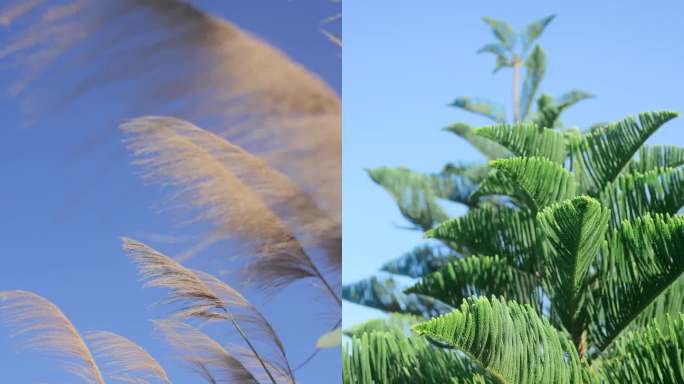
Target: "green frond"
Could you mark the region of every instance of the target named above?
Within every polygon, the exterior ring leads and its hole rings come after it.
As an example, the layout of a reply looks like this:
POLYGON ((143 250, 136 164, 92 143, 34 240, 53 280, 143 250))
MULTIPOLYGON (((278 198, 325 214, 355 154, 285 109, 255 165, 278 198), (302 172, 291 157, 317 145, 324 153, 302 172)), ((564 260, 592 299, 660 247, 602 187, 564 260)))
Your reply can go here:
POLYGON ((471 195, 471 199, 476 200, 482 196, 493 195, 503 195, 512 197, 519 205, 526 207, 534 213, 549 205, 575 196, 576 190, 576 185, 574 176, 559 165, 543 158, 537 157, 517 157, 515 158, 503 159, 490 162, 491 169, 489 175, 483 181, 475 192, 471 195))
POLYGON ((639 114, 638 120, 631 116, 624 119, 590 131, 571 143, 572 153, 581 167, 581 184, 584 190, 596 196, 606 185, 614 180, 627 165, 648 138, 659 128, 668 121, 676 117, 677 113, 669 111, 643 113, 639 114))
POLYGON ((484 17, 482 20, 491 27, 492 31, 495 36, 499 41, 509 52, 513 52, 515 48, 517 36, 511 27, 507 22, 487 17, 484 17))
POLYGON ((530 120, 534 122, 539 126, 554 129, 562 126, 560 119, 561 114, 568 108, 583 100, 594 97, 592 94, 579 90, 573 90, 554 100, 551 96, 542 93, 537 100, 537 111, 531 116, 530 120))
POLYGON ((394 274, 407 276, 414 278, 420 277, 433 272, 441 268, 448 263, 456 258, 456 255, 452 252, 441 250, 434 246, 423 245, 415 248, 411 251, 406 253, 398 258, 392 260, 383 264, 380 270, 394 274))
MULTIPOLYGON (((480 169, 465 169, 460 175, 453 171, 449 172, 443 172, 435 174, 428 174, 424 175, 427 179, 437 197, 462 204, 469 205, 469 195, 474 191, 478 184, 484 177, 485 172, 480 169)), ((480 168, 479 164, 474 166, 474 168, 480 168)))
POLYGON ((610 355, 595 362, 596 369, 607 383, 651 383, 674 384, 684 382, 684 318, 681 314, 674 317, 668 317, 663 328, 654 323, 645 329, 628 333, 612 347, 610 355))
POLYGON ((640 148, 637 158, 631 160, 628 166, 629 171, 634 171, 643 173, 654 170, 658 168, 674 168, 684 165, 684 148, 676 146, 666 145, 647 145, 640 148))
POLYGON ((642 328, 654 323, 663 329, 662 327, 666 326, 668 317, 673 316, 677 317, 684 312, 684 277, 681 276, 665 290, 640 314, 633 320, 633 328, 642 328))
POLYGON ((573 89, 557 98, 555 103, 560 107, 558 108, 564 109, 573 105, 583 100, 596 97, 594 95, 585 91, 577 89, 573 89))
POLYGON ((493 72, 495 73, 499 70, 504 67, 510 67, 512 64, 511 60, 507 57, 508 53, 505 47, 498 43, 491 43, 487 44, 478 50, 477 53, 490 53, 496 55, 496 64, 495 68, 493 72))
POLYGON ((488 159, 491 160, 512 156, 510 152, 500 145, 487 139, 475 134, 474 130, 470 125, 463 123, 454 123, 444 128, 444 130, 455 134, 465 140, 474 147, 488 159))
POLYGON ((556 163, 562 164, 567 155, 565 148, 565 139, 563 133, 550 129, 542 128, 534 123, 522 123, 520 124, 502 124, 483 127, 475 130, 474 133, 479 136, 484 137, 495 142, 509 150, 514 156, 525 157, 530 157, 535 156, 545 158, 556 163))
POLYGON ((652 216, 648 214, 632 222, 626 221, 614 231, 601 253, 601 259, 597 266, 597 281, 599 285, 592 295, 589 311, 593 319, 593 326, 590 330, 593 341, 603 351, 624 332, 630 330, 638 325, 642 315, 653 311, 653 305, 675 285, 684 271, 684 217, 657 214, 652 216))
POLYGON ((425 318, 447 312, 451 309, 449 306, 432 298, 413 294, 404 294, 393 278, 380 278, 374 276, 342 287, 342 298, 350 302, 378 309, 387 312, 394 312, 412 314, 424 317, 425 318))
POLYGON ((521 41, 524 53, 530 48, 532 44, 543 32, 548 25, 552 22, 556 15, 550 15, 536 20, 526 26, 525 29, 521 35, 521 41))
POLYGON ((537 45, 525 61, 526 73, 523 85, 520 102, 521 120, 524 120, 527 116, 530 110, 532 103, 546 72, 546 55, 543 49, 537 45))
POLYGON ((534 218, 528 212, 502 207, 484 207, 470 210, 467 214, 447 221, 427 232, 425 237, 441 240, 447 243, 456 245, 465 254, 499 255, 511 261, 513 265, 521 267, 534 265, 534 258, 537 252, 536 225, 534 218))
POLYGON ((542 93, 537 100, 537 111, 530 118, 530 120, 538 125, 538 126, 553 129, 560 125, 559 118, 563 110, 556 104, 551 96, 546 94, 542 93))
POLYGON ((442 194, 450 186, 452 195, 461 194, 465 196, 472 190, 466 179, 453 177, 448 179, 440 180, 402 167, 396 168, 381 167, 367 171, 372 180, 384 188, 395 200, 403 216, 409 221, 420 228, 426 230, 447 219, 447 215, 437 202, 438 195, 433 187, 438 186, 442 194), (440 186, 439 182, 444 182, 440 186))
POLYGON ((496 256, 470 256, 452 262, 441 269, 422 278, 419 283, 405 290, 406 293, 415 293, 435 298, 454 307, 460 306, 464 300, 472 296, 483 296, 492 295, 499 296, 532 306, 541 312, 541 293, 537 288, 535 276, 512 265, 509 260, 496 256))
POLYGON ((351 337, 359 337, 365 333, 382 332, 399 333, 397 334, 408 336, 411 334, 411 327, 424 319, 415 315, 396 313, 390 313, 389 315, 383 318, 372 319, 343 330, 344 335, 351 337))
POLYGON ((438 342, 452 346, 464 352, 483 367, 485 371, 500 383, 530 384, 547 383, 582 383, 587 374, 572 343, 565 334, 558 331, 545 319, 540 317, 532 307, 519 304, 513 301, 506 302, 495 298, 470 298, 461 307, 453 312, 414 326, 416 332, 438 342))
POLYGON ((617 227, 623 220, 633 220, 648 213, 676 214, 684 204, 684 168, 678 168, 670 168, 654 169, 643 174, 635 172, 631 173, 623 173, 614 181, 608 184, 600 195, 601 202, 612 209, 612 224, 617 227))
POLYGON ((610 210, 602 206, 598 201, 585 196, 581 196, 547 207, 537 215, 543 247, 544 282, 555 312, 577 345, 580 341, 586 319, 584 303, 589 289, 588 284, 591 266, 595 261, 606 234, 610 217, 610 210))
POLYGON ((503 106, 486 100, 467 97, 458 97, 450 105, 488 118, 496 122, 503 122, 505 119, 505 110, 503 106))
POLYGON ((479 49, 478 49, 477 53, 491 53, 495 55, 500 56, 498 55, 505 56, 507 53, 506 48, 502 45, 498 43, 491 43, 485 45, 479 49))
POLYGON ((611 123, 603 121, 601 122, 597 122, 593 123, 586 128, 585 128, 583 132, 584 134, 588 134, 592 132, 603 128, 609 124, 611 123))
POLYGON ((461 164, 447 163, 443 168, 440 174, 445 175, 454 175, 462 177, 465 177, 469 180, 474 183, 478 183, 485 178, 488 172, 488 164, 484 163, 465 164, 461 164))
POLYGON ((418 337, 406 337, 393 333, 375 332, 366 333, 352 339, 352 342, 344 347, 342 358, 343 372, 343 384, 419 384, 442 383, 458 384, 493 383, 482 376, 481 371, 470 362, 468 358, 456 352, 433 347, 423 339, 418 337))

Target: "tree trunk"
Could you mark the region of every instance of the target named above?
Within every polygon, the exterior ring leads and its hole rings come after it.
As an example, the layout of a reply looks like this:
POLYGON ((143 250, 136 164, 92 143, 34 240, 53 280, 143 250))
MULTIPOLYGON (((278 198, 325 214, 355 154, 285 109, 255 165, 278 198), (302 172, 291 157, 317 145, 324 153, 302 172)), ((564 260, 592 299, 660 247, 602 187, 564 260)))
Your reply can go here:
POLYGON ((512 59, 513 69, 513 81, 512 88, 513 98, 513 102, 514 122, 519 124, 520 120, 520 93, 519 84, 521 61, 519 58, 515 57, 512 59))

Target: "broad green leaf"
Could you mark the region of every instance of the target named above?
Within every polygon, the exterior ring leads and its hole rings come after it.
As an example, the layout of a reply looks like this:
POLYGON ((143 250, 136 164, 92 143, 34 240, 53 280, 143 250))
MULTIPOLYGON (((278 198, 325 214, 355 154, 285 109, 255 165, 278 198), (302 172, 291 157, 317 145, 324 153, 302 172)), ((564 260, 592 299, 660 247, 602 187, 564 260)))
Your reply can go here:
POLYGON ((492 28, 492 31, 501 44, 511 53, 515 48, 517 36, 510 26, 507 22, 487 17, 484 17, 482 20, 492 28))
POLYGON ((555 311, 565 328, 570 334, 576 344, 580 342, 586 319, 584 303, 589 289, 588 284, 590 268, 595 261, 599 250, 604 241, 610 217, 610 210, 602 206, 597 200, 584 196, 573 198, 545 208, 537 215, 543 247, 544 281, 555 311))
POLYGON ((629 333, 613 346, 609 356, 600 359, 594 363, 606 383, 652 383, 675 384, 684 382, 684 317, 679 313, 676 317, 668 317, 663 327, 651 322, 650 327, 629 333))
POLYGON ((532 103, 546 72, 546 55, 543 49, 537 45, 525 61, 526 73, 520 101, 521 120, 525 120, 530 110, 532 103))
POLYGON ((628 221, 623 222, 619 229, 615 230, 601 253, 601 262, 597 264, 599 288, 592 295, 589 312, 593 319, 591 335, 600 350, 604 350, 624 332, 636 325, 641 314, 653 311, 651 305, 657 302, 680 277, 684 271, 684 217, 657 214, 644 216, 632 222, 628 221))
POLYGON ((476 200, 483 196, 492 195, 502 195, 512 197, 518 204, 531 210, 534 214, 541 209, 549 205, 575 196, 576 185, 574 176, 559 165, 543 158, 537 157, 518 157, 498 160, 490 162, 491 169, 488 177, 484 179, 477 190, 471 195, 471 199, 476 200))
POLYGON ((399 287, 393 278, 380 278, 375 276, 342 287, 342 298, 350 302, 378 309, 387 312, 395 312, 411 314, 427 317, 434 316, 449 311, 450 307, 445 304, 428 297, 412 294, 407 295, 402 292, 403 287, 399 287))
POLYGON ((676 146, 666 145, 646 145, 639 149, 637 158, 632 159, 628 165, 629 170, 643 173, 654 170, 658 168, 674 168, 684 165, 684 148, 676 146))
POLYGON ((415 248, 411 251, 397 258, 385 263, 381 268, 382 271, 417 278, 433 272, 439 269, 449 262, 455 259, 456 255, 452 252, 441 250, 437 247, 424 245, 415 248))
POLYGON ((571 143, 572 153, 577 159, 577 163, 581 167, 580 172, 582 189, 596 196, 607 184, 615 180, 648 138, 659 128, 668 121, 676 117, 677 113, 669 111, 640 113, 638 120, 631 116, 619 121, 590 131, 571 143))
POLYGON ((534 258, 537 252, 536 232, 537 233, 534 217, 527 212, 504 207, 483 207, 471 210, 465 215, 447 221, 424 234, 428 238, 434 238, 456 246, 464 254, 500 255, 511 261, 513 265, 523 268, 528 268, 534 265, 534 258))
POLYGON ((318 339, 316 344, 316 348, 321 349, 335 348, 341 346, 341 341, 342 331, 340 327, 323 335, 318 339))
POLYGON ((533 384, 544 383, 584 383, 587 374, 572 343, 565 334, 558 331, 545 319, 540 317, 532 307, 519 304, 513 301, 501 301, 495 298, 470 298, 461 307, 453 312, 414 326, 416 332, 432 340, 449 345, 466 353, 482 366, 488 374, 497 379, 499 383, 533 384))
POLYGON ((520 124, 502 124, 483 127, 473 131, 476 135, 484 137, 497 143, 509 150, 514 156, 525 157, 529 157, 536 156, 545 158, 556 163, 562 164, 566 157, 565 140, 563 133, 549 129, 539 127, 534 123, 522 123, 520 124))
POLYGON ((365 333, 358 337, 354 337, 351 343, 345 345, 342 356, 343 372, 343 384, 413 384, 417 383, 484 384, 491 384, 496 382, 482 376, 483 372, 464 356, 456 352, 433 347, 423 339, 419 337, 406 337, 396 333, 375 332, 365 333))
POLYGON ((455 123, 443 129, 450 132, 451 132, 461 137, 481 152, 487 159, 492 160, 511 156, 510 152, 500 145, 475 134, 475 131, 469 125, 462 123, 455 123))
POLYGON ((481 115, 497 122, 503 122, 505 119, 505 111, 503 106, 485 100, 466 97, 458 97, 449 105, 474 113, 481 115))
POLYGON ((634 220, 648 213, 657 213, 676 214, 684 204, 684 167, 668 168, 655 169, 645 173, 623 173, 614 181, 608 184, 600 195, 601 202, 612 209, 612 225, 617 226, 624 220, 634 220))
POLYGON ((555 17, 555 15, 551 15, 538 19, 527 25, 525 29, 521 35, 521 40, 523 48, 523 52, 526 52, 532 44, 543 32, 548 25, 555 17))
POLYGON ((492 295, 504 297, 522 303, 529 304, 541 311, 541 292, 537 289, 536 280, 533 274, 522 270, 511 264, 506 258, 485 256, 470 256, 450 263, 441 269, 422 278, 419 283, 405 290, 406 293, 415 293, 435 298, 454 307, 460 306, 464 300, 472 296, 483 296, 492 295))

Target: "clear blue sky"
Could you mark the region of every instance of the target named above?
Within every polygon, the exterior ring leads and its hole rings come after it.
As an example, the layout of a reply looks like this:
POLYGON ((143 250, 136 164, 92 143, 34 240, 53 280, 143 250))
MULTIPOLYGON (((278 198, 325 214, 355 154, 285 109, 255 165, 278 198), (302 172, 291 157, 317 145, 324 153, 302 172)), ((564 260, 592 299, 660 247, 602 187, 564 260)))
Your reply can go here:
MULTIPOLYGON (((396 228, 406 224, 389 195, 370 180, 362 169, 380 166, 406 166, 415 170, 429 172, 439 171, 445 162, 482 160, 477 153, 457 137, 439 129, 458 120, 480 126, 489 122, 445 105, 458 96, 481 96, 504 102, 510 115, 510 70, 491 75, 495 59, 490 55, 475 55, 477 49, 494 39, 489 29, 480 19, 485 16, 507 20, 517 29, 534 19, 554 13, 558 16, 539 40, 549 56, 547 75, 541 87, 541 91, 557 96, 573 88, 580 88, 596 94, 598 98, 580 103, 565 114, 563 122, 584 128, 594 122, 616 120, 630 114, 657 109, 671 109, 684 113, 684 84, 681 69, 684 58, 682 51, 684 3, 675 0, 637 1, 472 1, 435 0, 431 1, 347 1, 344 8, 343 123, 343 283, 350 283, 371 275, 387 260, 398 256, 422 242, 421 234, 396 228)), ((684 145, 684 117, 667 124, 650 142, 684 145)), ((343 306, 343 325, 349 326, 381 313, 345 302, 343 306)))
MULTIPOLYGON (((134 267, 121 250, 119 236, 127 236, 145 241, 147 233, 179 233, 172 216, 155 213, 151 207, 162 194, 156 187, 143 185, 135 174, 137 170, 131 166, 118 136, 97 149, 74 159, 70 157, 79 143, 95 130, 115 127, 126 115, 119 114, 116 102, 86 99, 36 126, 27 129, 20 127, 15 100, 3 98, 0 104, 0 174, 2 178, 0 184, 0 290, 20 289, 33 291, 50 299, 64 311, 81 331, 102 330, 113 331, 136 341, 160 360, 176 383, 200 382, 172 354, 160 334, 154 332, 149 320, 167 315, 165 308, 152 305, 162 300, 164 292, 154 289, 143 289, 134 267)), ((277 46, 321 76, 339 92, 341 63, 337 49, 319 31, 321 20, 336 13, 339 6, 324 0, 309 1, 266 0, 216 1, 203 0, 194 2, 209 10, 233 21, 277 46)), ((313 349, 317 338, 333 325, 334 320, 321 317, 320 306, 310 304, 314 296, 308 286, 300 285, 270 298, 251 291, 248 297, 266 306, 265 312, 283 338, 293 365, 300 363, 313 349)), ((76 382, 73 376, 63 375, 62 370, 30 351, 19 352, 7 329, 0 326, 0 383, 76 382)), ((329 350, 320 354, 313 363, 299 372, 301 383, 321 383, 320 377, 333 377, 325 383, 335 383, 340 371, 340 350, 329 350)), ((7 84, 12 74, 0 68, 0 84, 7 84)), ((176 250, 173 246, 149 241, 161 250, 170 253, 176 250)))

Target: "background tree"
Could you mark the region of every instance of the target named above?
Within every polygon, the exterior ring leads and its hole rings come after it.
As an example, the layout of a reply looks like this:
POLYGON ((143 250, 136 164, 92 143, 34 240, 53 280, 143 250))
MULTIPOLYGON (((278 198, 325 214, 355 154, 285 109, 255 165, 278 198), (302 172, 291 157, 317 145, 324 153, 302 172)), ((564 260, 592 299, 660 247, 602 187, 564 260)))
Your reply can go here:
MULTIPOLYGON (((418 300, 437 300, 461 310, 414 327, 439 347, 396 346, 414 338, 394 331, 398 317, 372 321, 347 332, 355 338, 344 357, 346 382, 575 382, 591 380, 622 380, 678 382, 682 374, 669 370, 668 365, 679 364, 678 354, 680 294, 668 285, 679 278, 676 255, 679 219, 649 214, 676 214, 683 202, 678 192, 681 148, 643 146, 644 141, 675 114, 663 111, 589 129, 584 135, 577 130, 555 130, 558 114, 547 113, 553 119, 467 130, 479 149, 502 147, 515 157, 493 161, 487 176, 462 199, 472 210, 429 231, 428 236, 441 240, 452 256, 433 255, 427 247, 385 265, 384 270, 423 279, 408 291, 418 300), (413 360, 394 360, 399 350, 406 354, 411 347, 417 352, 413 360), (669 357, 663 361, 646 358, 654 350, 663 351, 669 357), (648 271, 629 265, 640 256, 646 259, 638 264, 658 267, 648 271), (469 298, 473 295, 494 295, 512 300, 505 301, 469 298), (610 345, 619 336, 629 349, 610 345), (604 363, 612 359, 629 361, 627 365, 604 363), (644 328, 637 328, 655 318, 660 323, 644 328), (631 287, 621 286, 627 276, 633 276, 631 287), (666 233, 674 238, 662 239, 652 233, 666 233), (601 338, 615 331, 607 345, 601 338), (652 294, 637 297, 633 293, 646 291, 652 294), (635 348, 648 339, 647 347, 635 348), (659 334, 658 325, 669 332, 659 334)), ((431 228, 424 212, 436 212, 427 202, 425 211, 401 209, 405 217, 420 218, 424 229, 431 228)), ((540 111, 550 99, 542 95, 538 103, 540 111)), ((366 299, 379 290, 373 286, 368 295, 355 295, 366 299)), ((358 292, 366 286, 362 283, 352 286, 358 292)), ((419 320, 407 318, 409 324, 419 320)))
MULTIPOLYGON (((394 199, 403 217, 411 224, 411 228, 423 232, 450 218, 441 201, 451 202, 470 208, 485 204, 500 205, 500 199, 488 199, 485 203, 471 200, 470 196, 488 172, 488 164, 468 163, 447 163, 440 172, 428 174, 419 173, 402 167, 396 168, 383 167, 367 170, 371 179, 385 189, 394 199)), ((431 242, 420 246, 383 266, 381 270, 384 274, 344 286, 342 294, 345 300, 391 312, 405 312, 428 316, 440 312, 441 304, 423 296, 412 294, 406 295, 401 292, 401 276, 416 278, 434 271, 446 263, 467 253, 462 247, 455 247, 451 244, 431 242)), ((535 45, 536 58, 528 54, 531 47, 555 16, 547 16, 531 23, 519 34, 514 33, 506 22, 486 18, 485 22, 491 27, 497 42, 485 45, 479 52, 495 53, 498 61, 494 71, 513 66, 513 60, 528 63, 525 83, 529 83, 523 97, 515 105, 524 112, 522 119, 545 127, 562 127, 559 118, 563 110, 592 95, 576 89, 556 99, 543 94, 536 98, 537 108, 533 114, 528 113, 546 72, 546 61, 544 51, 539 45, 535 45), (526 108, 522 108, 523 102, 527 103, 526 108)), ((457 135, 471 144, 489 160, 513 156, 511 152, 482 133, 476 134, 470 125, 463 123, 455 123, 443 129, 457 135)), ((496 123, 503 123, 506 115, 503 106, 480 98, 458 97, 451 105, 469 112, 484 116, 496 123)))

